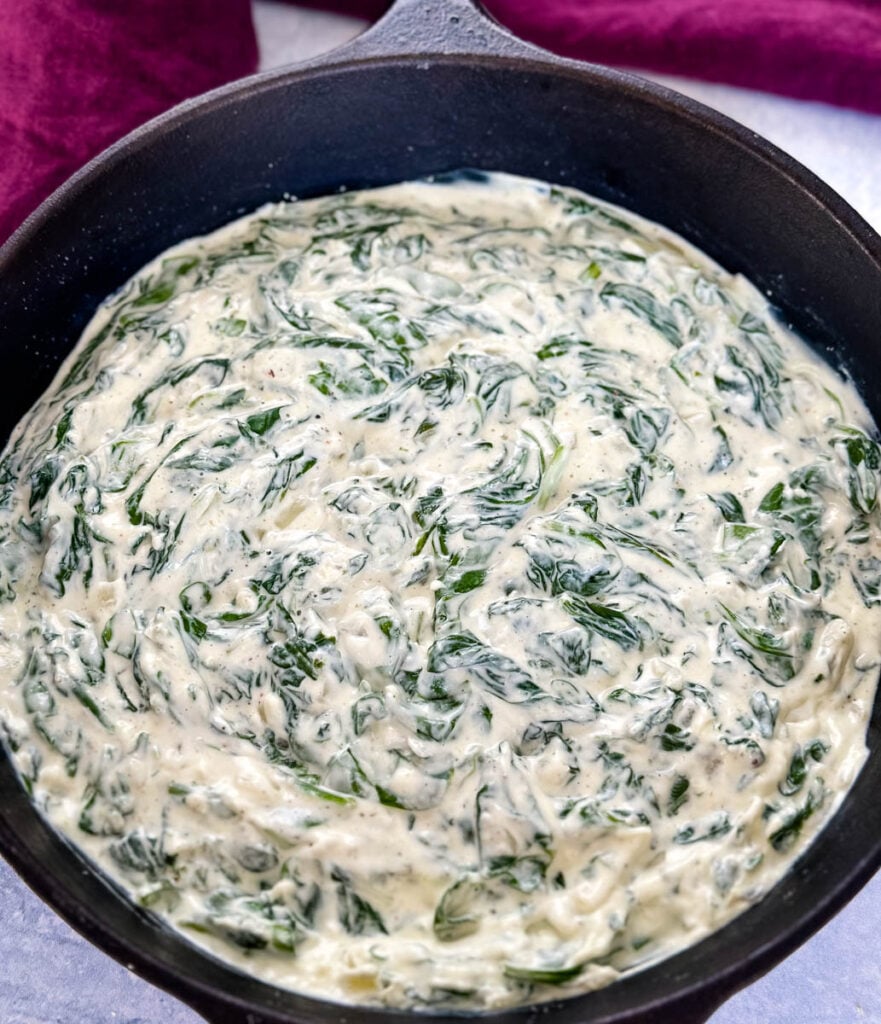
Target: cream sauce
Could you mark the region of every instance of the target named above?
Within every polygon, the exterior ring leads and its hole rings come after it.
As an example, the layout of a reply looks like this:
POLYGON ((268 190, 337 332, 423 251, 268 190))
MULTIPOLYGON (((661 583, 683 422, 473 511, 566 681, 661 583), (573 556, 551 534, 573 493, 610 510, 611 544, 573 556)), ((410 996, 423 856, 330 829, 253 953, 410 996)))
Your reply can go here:
POLYGON ((409 1007, 494 1008, 596 988, 701 938, 763 896, 825 822, 860 769, 879 662, 881 564, 875 431, 855 391, 776 321, 759 293, 665 230, 575 191, 495 174, 484 181, 426 182, 269 207, 160 256, 100 309, 53 385, 13 436, 0 469, 0 724, 21 775, 41 812, 139 900, 216 954, 271 982, 334 1001, 409 1007))

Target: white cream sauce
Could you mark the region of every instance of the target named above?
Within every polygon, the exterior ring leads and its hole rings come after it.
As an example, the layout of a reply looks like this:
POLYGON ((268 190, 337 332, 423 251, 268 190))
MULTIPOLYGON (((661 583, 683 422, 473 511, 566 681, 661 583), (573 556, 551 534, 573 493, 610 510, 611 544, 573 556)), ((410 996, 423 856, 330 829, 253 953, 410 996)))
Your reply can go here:
POLYGON ((423 183, 273 206, 161 256, 101 308, 49 391, 17 430, 0 466, 0 724, 21 776, 42 813, 140 901, 218 955, 269 981, 334 1001, 410 1007, 493 1008, 590 990, 698 940, 763 896, 827 819, 860 769, 879 661, 881 564, 875 431, 855 391, 777 322, 759 294, 665 230, 579 193, 500 175, 485 180, 423 183))

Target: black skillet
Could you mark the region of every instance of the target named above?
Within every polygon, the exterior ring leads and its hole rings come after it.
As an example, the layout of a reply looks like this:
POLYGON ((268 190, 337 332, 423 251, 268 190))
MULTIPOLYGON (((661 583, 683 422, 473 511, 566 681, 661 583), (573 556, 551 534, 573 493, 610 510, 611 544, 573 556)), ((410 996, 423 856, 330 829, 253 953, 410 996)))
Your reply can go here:
MULTIPOLYGON (((501 170, 574 185, 632 209, 679 232, 730 270, 745 273, 768 294, 783 316, 832 361, 852 373, 876 419, 881 422, 881 240, 841 199, 796 163, 754 134, 696 103, 634 77, 549 56, 512 38, 465 0, 401 0, 373 30, 340 51, 296 68, 255 77, 178 107, 104 153, 53 195, 0 251, 0 349, 10 385, 0 415, 2 439, 45 388, 99 302, 160 251, 185 238, 209 231, 268 200, 379 185, 465 167, 501 170)), ((832 822, 766 899, 696 947, 598 992, 545 1006, 485 1015, 494 1024, 529 1024, 545 1011, 556 1024, 699 1024, 729 996, 776 964, 844 905, 881 864, 881 701, 876 701, 869 737, 870 760, 832 822)), ((0 753, 0 849, 29 885, 85 936, 148 980, 179 997, 215 1024, 376 1024, 413 1019, 410 1013, 338 1007, 267 986, 205 955, 125 900, 35 815, 6 757, 0 753)))

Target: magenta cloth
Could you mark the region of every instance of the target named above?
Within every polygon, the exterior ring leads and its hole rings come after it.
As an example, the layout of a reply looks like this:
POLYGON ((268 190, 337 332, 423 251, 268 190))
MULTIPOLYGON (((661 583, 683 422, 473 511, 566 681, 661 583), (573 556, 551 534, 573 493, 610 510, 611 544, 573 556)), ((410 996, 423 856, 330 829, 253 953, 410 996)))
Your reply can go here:
MULTIPOLYGON (((38 0, 0 0, 0 241, 7 236, 40 201, 87 160, 128 131, 181 100, 253 71, 258 61, 249 0, 56 0, 48 5, 38 0)), ((881 113, 881 0, 542 0, 487 0, 486 5, 496 18, 522 37, 565 56, 695 77, 881 113)), ((382 0, 313 0, 307 5, 374 18, 388 5, 382 0)))
POLYGON ((131 130, 180 101, 256 70, 257 50, 249 0, 52 0, 0 0, 0 243, 46 196, 93 156, 131 130))
POLYGON ((542 4, 527 0, 486 0, 487 10, 519 36, 562 55, 596 62, 698 78, 881 114, 881 0, 548 0, 542 4))

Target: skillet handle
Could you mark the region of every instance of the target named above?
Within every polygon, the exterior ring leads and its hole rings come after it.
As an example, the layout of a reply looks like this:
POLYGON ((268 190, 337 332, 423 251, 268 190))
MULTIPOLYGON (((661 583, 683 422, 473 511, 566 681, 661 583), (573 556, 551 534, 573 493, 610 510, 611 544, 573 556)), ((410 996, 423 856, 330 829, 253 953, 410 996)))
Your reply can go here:
MULTIPOLYGON (((396 0, 387 12, 361 35, 333 52, 330 60, 355 60, 390 57, 419 56, 432 57, 462 54, 484 54, 488 56, 549 59, 548 53, 517 38, 485 12, 478 0, 396 0)), ((315 60, 326 64, 326 55, 315 60)))

